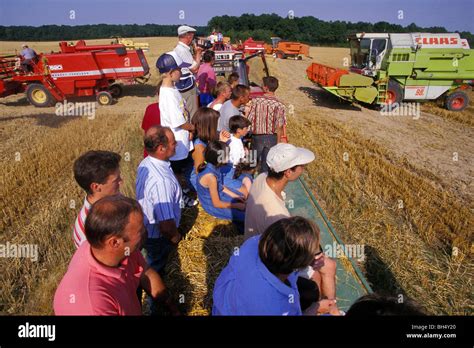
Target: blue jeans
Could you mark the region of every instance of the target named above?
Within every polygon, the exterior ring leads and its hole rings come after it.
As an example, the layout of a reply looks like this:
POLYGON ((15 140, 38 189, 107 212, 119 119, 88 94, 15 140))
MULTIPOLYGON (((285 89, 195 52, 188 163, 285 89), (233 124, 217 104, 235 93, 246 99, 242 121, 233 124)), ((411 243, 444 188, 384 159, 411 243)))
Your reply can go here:
POLYGON ((161 275, 163 275, 169 253, 173 250, 173 246, 167 238, 163 237, 157 238, 148 238, 145 244, 144 248, 146 251, 146 260, 149 266, 153 268, 157 272, 161 275))
POLYGON ((266 161, 267 156, 269 149, 277 144, 277 137, 275 133, 270 135, 252 135, 251 141, 252 143, 252 149, 257 152, 257 160, 260 165, 260 172, 268 172, 268 167, 266 161))
MULTIPOLYGON (((145 244, 144 248, 146 251, 146 260, 149 266, 152 268, 162 276, 164 275, 164 271, 169 254, 173 250, 173 246, 167 238, 163 237, 157 238, 148 238, 145 244)), ((151 315, 156 315, 158 310, 155 301, 148 295, 146 300, 151 311, 151 315)))

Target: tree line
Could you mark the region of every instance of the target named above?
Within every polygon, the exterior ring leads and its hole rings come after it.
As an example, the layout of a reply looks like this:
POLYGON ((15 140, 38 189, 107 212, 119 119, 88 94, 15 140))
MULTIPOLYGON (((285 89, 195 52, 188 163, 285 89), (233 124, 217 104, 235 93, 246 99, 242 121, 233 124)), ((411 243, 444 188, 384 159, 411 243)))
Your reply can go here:
MULTIPOLYGON (((394 32, 398 33, 421 32, 444 33, 449 32, 443 27, 420 27, 413 23, 404 27, 400 25, 384 22, 370 23, 366 22, 324 21, 311 16, 289 18, 280 16, 276 14, 264 14, 260 15, 244 14, 240 16, 216 16, 210 19, 207 26, 197 26, 198 34, 204 36, 208 35, 212 29, 220 30, 225 36, 230 36, 233 42, 251 37, 257 40, 271 42, 270 37, 278 36, 286 40, 298 41, 312 45, 323 46, 347 46, 346 38, 348 34, 356 32, 394 32)), ((29 26, 0 26, 0 40, 7 41, 53 41, 108 38, 113 36, 130 37, 176 36, 178 25, 146 24, 142 25, 132 24, 123 25, 95 24, 91 25, 70 26, 62 25, 45 25, 37 27, 29 26)), ((474 34, 463 30, 459 35, 469 41, 470 47, 474 47, 474 34)))
MULTIPOLYGON (((160 36, 164 37, 177 36, 177 29, 179 25, 166 25, 150 24, 140 25, 134 24, 120 25, 98 24, 92 25, 81 25, 77 26, 57 25, 45 25, 37 27, 29 26, 0 26, 0 40, 7 41, 62 41, 86 39, 98 39, 111 38, 112 36, 131 37, 151 37, 160 36)), ((208 31, 206 26, 197 26, 196 29, 206 35, 208 31)))
MULTIPOLYGON (((348 46, 346 39, 348 34, 359 32, 404 33, 415 32, 447 33, 448 31, 443 27, 438 26, 432 27, 420 27, 413 23, 404 27, 403 26, 382 21, 377 23, 336 21, 323 21, 312 16, 296 17, 292 18, 286 17, 282 17, 276 14, 264 14, 260 15, 244 14, 238 17, 225 15, 212 17, 208 24, 209 29, 215 28, 221 31, 224 35, 232 38, 232 40, 244 40, 250 36, 255 40, 270 42, 270 36, 277 36, 290 41, 297 41, 317 46, 348 46)), ((471 47, 474 47, 474 35, 466 31, 460 32, 461 37, 467 39, 471 47)))

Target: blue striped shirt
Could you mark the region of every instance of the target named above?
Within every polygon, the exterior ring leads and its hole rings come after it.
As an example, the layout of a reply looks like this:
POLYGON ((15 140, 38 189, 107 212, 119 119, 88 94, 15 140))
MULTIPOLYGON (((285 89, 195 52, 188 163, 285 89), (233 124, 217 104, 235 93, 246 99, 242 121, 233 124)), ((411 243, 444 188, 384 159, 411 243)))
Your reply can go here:
POLYGON ((144 223, 148 233, 148 238, 156 238, 160 237, 159 222, 167 220, 174 219, 177 227, 179 226, 181 215, 182 190, 170 166, 170 162, 160 160, 151 156, 147 156, 140 164, 137 171, 136 188, 136 197, 144 212, 144 223))

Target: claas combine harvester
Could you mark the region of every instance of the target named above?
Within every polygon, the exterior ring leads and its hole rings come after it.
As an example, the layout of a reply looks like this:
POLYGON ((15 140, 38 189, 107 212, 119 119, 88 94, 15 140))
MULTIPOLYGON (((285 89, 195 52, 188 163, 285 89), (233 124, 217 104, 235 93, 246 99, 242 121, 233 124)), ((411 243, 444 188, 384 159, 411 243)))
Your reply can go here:
POLYGON ((386 33, 360 33, 349 36, 350 45, 351 65, 349 70, 335 68, 316 63, 312 63, 306 70, 308 78, 329 92, 340 98, 353 102, 382 106, 399 104, 404 101, 440 100, 448 110, 461 111, 469 105, 469 98, 466 92, 471 89, 472 81, 474 77, 474 50, 469 48, 467 41, 460 38, 458 33, 442 34, 416 33, 390 34, 386 33))
POLYGON ((39 107, 51 106, 68 98, 75 97, 95 96, 100 105, 110 105, 122 92, 121 84, 145 83, 149 76, 149 66, 141 49, 131 50, 121 44, 101 45, 93 45, 89 46, 82 40, 75 45, 69 45, 65 42, 59 42, 60 52, 55 52, 48 54, 39 54, 31 66, 31 72, 27 73, 18 68, 18 59, 13 56, 0 56, 0 98, 12 94, 25 92, 30 103, 39 107))

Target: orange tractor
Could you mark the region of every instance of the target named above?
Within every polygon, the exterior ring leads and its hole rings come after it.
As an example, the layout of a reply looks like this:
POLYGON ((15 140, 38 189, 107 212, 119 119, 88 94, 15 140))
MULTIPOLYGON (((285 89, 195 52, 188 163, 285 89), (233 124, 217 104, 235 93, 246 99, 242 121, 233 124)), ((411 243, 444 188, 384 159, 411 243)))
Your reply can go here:
POLYGON ((296 60, 301 60, 303 56, 309 57, 309 46, 298 42, 282 41, 282 39, 278 37, 271 37, 272 43, 271 45, 265 44, 265 50, 266 54, 270 54, 277 58, 281 59, 292 58, 296 60))

